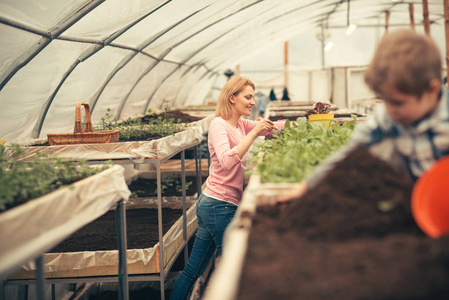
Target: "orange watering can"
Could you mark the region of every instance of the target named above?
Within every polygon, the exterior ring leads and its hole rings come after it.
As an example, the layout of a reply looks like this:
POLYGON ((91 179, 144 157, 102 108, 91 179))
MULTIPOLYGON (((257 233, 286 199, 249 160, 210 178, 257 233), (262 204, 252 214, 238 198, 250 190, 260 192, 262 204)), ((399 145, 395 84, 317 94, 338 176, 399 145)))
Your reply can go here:
POLYGON ((440 159, 427 171, 420 177, 416 183, 412 193, 412 198, 411 207, 413 216, 417 224, 425 234, 433 238, 437 238, 449 233, 449 155, 440 159))

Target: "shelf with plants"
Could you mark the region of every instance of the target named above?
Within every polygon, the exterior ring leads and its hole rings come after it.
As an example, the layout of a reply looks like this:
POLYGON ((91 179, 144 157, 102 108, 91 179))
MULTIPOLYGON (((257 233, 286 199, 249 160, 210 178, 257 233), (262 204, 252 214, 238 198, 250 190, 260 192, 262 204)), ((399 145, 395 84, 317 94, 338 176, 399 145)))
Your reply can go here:
MULTIPOLYGON (((198 152, 198 148, 203 138, 204 128, 198 126, 182 127, 170 120, 166 122, 157 117, 156 124, 146 125, 137 125, 132 122, 128 123, 109 122, 106 117, 102 130, 118 129, 124 140, 128 139, 128 135, 138 136, 142 129, 155 128, 169 135, 150 141, 133 141, 102 144, 82 144, 51 146, 32 146, 24 147, 28 153, 21 155, 21 160, 28 160, 42 153, 55 153, 59 156, 77 161, 84 160, 89 164, 102 164, 107 161, 133 168, 133 176, 139 173, 139 167, 148 165, 155 166, 158 190, 161 191, 161 163, 165 162, 178 153, 184 154, 186 149, 195 148, 195 152, 198 152), (174 133, 178 129, 184 130, 174 133)), ((163 291, 164 281, 172 263, 171 259, 175 259, 181 248, 185 248, 191 236, 191 232, 196 229, 196 224, 187 224, 188 214, 193 214, 187 211, 186 197, 182 197, 183 212, 182 225, 182 247, 175 246, 173 251, 169 250, 165 254, 164 236, 162 232, 163 224, 162 210, 164 206, 160 191, 157 196, 157 202, 159 234, 159 245, 154 252, 157 259, 151 262, 160 261, 154 268, 148 268, 145 264, 147 255, 140 255, 130 258, 142 266, 135 273, 144 274, 139 277, 134 276, 132 280, 138 281, 159 280, 161 284, 161 294, 163 298, 163 291)), ((106 270, 102 270, 100 265, 98 276, 109 276, 113 266, 106 270)), ((201 182, 201 160, 198 160, 196 174, 201 182)), ((185 170, 181 170, 181 174, 185 181, 185 170)), ((184 165, 185 158, 182 154, 181 165, 184 165)), ((200 190, 201 186, 196 187, 200 190)))
POLYGON ((147 141, 128 141, 112 143, 97 144, 76 144, 48 146, 22 145, 28 149, 28 153, 22 157, 28 159, 38 153, 54 153, 61 157, 69 158, 75 160, 84 159, 88 161, 102 161, 113 160, 117 163, 125 164, 142 163, 147 160, 158 160, 163 159, 169 156, 173 153, 177 153, 185 149, 193 147, 201 141, 203 137, 203 129, 194 126, 167 136, 153 140, 147 141))
MULTIPOLYGON (((45 254, 46 268, 53 270, 47 278, 94 277, 101 277, 113 275, 117 265, 116 257, 117 249, 113 228, 114 211, 110 210, 105 214, 77 232, 45 254)), ((137 178, 127 186, 132 193, 126 205, 128 276, 153 274, 153 279, 160 279, 156 274, 160 272, 159 258, 161 254, 158 231, 158 210, 157 185, 154 179, 137 178)), ((181 178, 166 177, 161 180, 161 196, 163 244, 164 276, 168 273, 172 265, 184 247, 183 224, 183 195, 181 178)), ((191 238, 197 226, 196 211, 196 190, 193 177, 186 180, 186 227, 187 241, 191 238)), ((14 279, 23 279, 32 277, 32 273, 25 270, 14 275, 14 279)))
POLYGON ((210 123, 214 117, 213 112, 207 112, 206 114, 202 114, 198 115, 195 111, 186 111, 181 108, 172 109, 164 102, 162 110, 149 110, 145 116, 129 120, 124 122, 135 122, 145 124, 152 124, 157 123, 162 121, 166 121, 179 124, 185 128, 192 127, 196 126, 201 128, 205 134, 207 133, 210 123))
POLYGON ((334 105, 320 102, 311 103, 307 102, 308 103, 292 103, 289 105, 279 105, 276 103, 268 105, 265 115, 265 117, 273 121, 281 120, 286 119, 294 121, 299 117, 307 117, 312 114, 320 114, 325 113, 317 110, 317 105, 323 105, 326 109, 326 114, 332 114, 334 119, 337 123, 341 125, 348 121, 352 121, 352 115, 357 117, 356 123, 361 122, 366 120, 367 115, 363 113, 359 113, 353 110, 349 109, 341 109, 334 105))
MULTIPOLYGON (((182 165, 184 158, 184 150, 181 150, 181 171, 176 185, 180 193, 175 197, 164 197, 164 186, 172 183, 161 178, 160 163, 170 158, 166 157, 162 160, 152 160, 151 163, 156 164, 158 171, 156 181, 153 185, 153 197, 146 197, 138 192, 133 195, 131 203, 126 207, 133 210, 132 215, 140 210, 152 211, 146 216, 146 220, 156 224, 156 235, 158 235, 158 241, 155 245, 127 250, 129 281, 160 281, 162 285, 173 264, 195 232, 197 226, 195 205, 196 195, 186 194, 191 189, 193 182, 185 181, 183 190, 183 180, 186 180, 185 169, 182 165), (181 211, 182 216, 175 219, 175 223, 170 225, 169 229, 163 233, 164 221, 163 211, 174 208, 181 211), (140 195, 145 197, 135 197, 140 195)), ((44 253, 45 268, 53 270, 47 276, 52 283, 66 282, 71 280, 75 282, 82 282, 95 280, 108 281, 117 281, 109 277, 117 270, 116 250, 89 251, 62 253, 44 253)), ((33 276, 32 270, 25 269, 15 273, 10 279, 15 281, 26 280, 33 276)), ((144 176, 146 172, 139 172, 137 176, 144 176)), ((31 157, 32 161, 42 154, 31 157)), ((188 253, 186 250, 184 260, 186 261, 188 253)), ((193 191, 197 192, 194 186, 193 191)))
MULTIPOLYGON (((434 240, 424 235, 415 223, 410 210, 410 197, 414 183, 397 173, 396 169, 380 158, 389 147, 387 143, 368 148, 360 147, 354 149, 341 161, 331 169, 327 176, 301 198, 288 203, 274 206, 274 197, 287 191, 294 186, 289 178, 301 179, 304 175, 292 175, 288 171, 285 181, 276 176, 271 177, 278 183, 262 183, 270 180, 269 171, 265 177, 256 173, 251 176, 236 217, 231 224, 225 246, 221 263, 211 279, 204 299, 208 300, 220 295, 221 299, 391 299, 446 299, 449 294, 449 273, 447 266, 449 259, 449 236, 434 240), (228 277, 226 288, 220 283, 228 277)), ((282 155, 276 150, 277 161, 282 161, 282 155)), ((306 156, 295 158, 306 160, 306 156)), ((265 167, 256 165, 256 169, 265 167)))
MULTIPOLYGON (((15 273, 27 270, 33 274, 32 278, 36 278, 36 271, 40 271, 31 260, 38 258, 42 258, 42 254, 46 252, 83 226, 91 222, 107 212, 110 208, 118 205, 123 207, 123 200, 127 200, 130 193, 127 187, 123 174, 123 167, 106 164, 94 167, 81 162, 74 163, 69 160, 55 156, 40 153, 29 160, 23 161, 19 159, 23 149, 18 146, 12 147, 12 154, 6 156, 4 147, 0 145, 1 171, 0 181, 1 189, 0 237, 3 242, 0 247, 0 274, 3 279, 11 279, 15 273)), ((51 271, 45 267, 46 262, 44 258, 42 266, 42 275, 48 276, 51 271)), ((114 274, 119 272, 116 267, 114 274)), ((126 240, 126 234, 121 238, 126 240)), ((120 213, 125 212, 120 209, 120 213)))

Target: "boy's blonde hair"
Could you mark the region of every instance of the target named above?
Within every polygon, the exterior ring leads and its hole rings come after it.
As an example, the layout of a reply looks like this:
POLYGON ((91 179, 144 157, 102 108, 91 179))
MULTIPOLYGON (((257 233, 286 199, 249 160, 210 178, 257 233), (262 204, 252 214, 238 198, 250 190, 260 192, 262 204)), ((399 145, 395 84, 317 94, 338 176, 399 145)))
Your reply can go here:
POLYGON ((441 55, 435 42, 429 37, 424 35, 418 34, 411 30, 400 30, 391 33, 387 33, 381 40, 375 53, 371 63, 365 74, 365 81, 374 92, 381 94, 386 86, 392 87, 403 93, 407 94, 416 95, 419 99, 425 91, 429 88, 429 82, 433 79, 438 79, 441 83, 442 67, 441 55))
POLYGON ((215 115, 217 117, 221 117, 224 119, 230 119, 232 112, 232 104, 229 98, 233 95, 237 95, 240 92, 247 86, 251 86, 255 91, 255 87, 254 83, 247 78, 240 76, 235 76, 230 79, 224 86, 221 91, 218 100, 215 115))

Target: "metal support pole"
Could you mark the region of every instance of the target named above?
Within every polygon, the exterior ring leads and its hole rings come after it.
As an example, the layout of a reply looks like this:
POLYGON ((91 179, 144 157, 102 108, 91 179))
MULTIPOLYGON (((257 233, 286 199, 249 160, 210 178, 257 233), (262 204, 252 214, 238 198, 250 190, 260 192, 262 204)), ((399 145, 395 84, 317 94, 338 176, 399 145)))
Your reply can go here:
POLYGON ((5 295, 4 282, 3 278, 0 278, 0 300, 5 300, 5 295))
POLYGON ((430 24, 429 13, 428 4, 428 0, 423 0, 423 19, 425 34, 429 36, 430 36, 430 24))
POLYGON ((324 26, 322 23, 321 28, 321 53, 322 69, 326 68, 325 67, 325 49, 324 51, 325 45, 325 37, 324 26))
POLYGON ((194 153, 195 162, 196 172, 197 191, 197 196, 199 197, 201 193, 201 187, 200 176, 199 172, 200 172, 199 168, 198 153, 198 146, 195 146, 194 153))
POLYGON ((38 257, 37 257, 35 261, 36 267, 36 280, 37 278, 36 285, 36 295, 38 300, 45 300, 45 281, 44 264, 43 257, 42 255, 38 257))
POLYGON ((446 77, 448 77, 449 73, 449 0, 444 0, 444 17, 445 21, 444 23, 445 31, 446 59, 446 77))
POLYGON ((28 298, 28 285, 24 285, 20 284, 18 288, 18 294, 19 292, 18 299, 21 300, 27 300, 28 298))
POLYGON ((207 134, 206 139, 207 154, 208 164, 208 170, 210 166, 210 154, 208 146, 208 136, 207 134))
POLYGON ((118 240, 118 265, 119 295, 119 300, 128 300, 129 298, 128 274, 127 267, 127 245, 126 222, 126 211, 124 201, 120 200, 117 204, 116 213, 116 225, 118 240))
POLYGON ((415 24, 414 13, 414 7, 413 3, 409 3, 409 8, 410 24, 410 28, 414 31, 416 32, 415 24))
POLYGON ((198 198, 199 197, 202 191, 202 157, 201 148, 201 144, 197 146, 198 151, 199 163, 199 181, 200 193, 198 194, 198 198))
POLYGON ((52 299, 52 300, 56 300, 56 297, 55 284, 51 284, 51 289, 52 297, 51 295, 52 299))
POLYGON ((183 215, 183 229, 184 251, 184 264, 186 265, 188 260, 188 256, 187 229, 186 205, 186 181, 185 160, 185 150, 182 150, 181 155, 181 173, 182 189, 182 193, 183 215))
POLYGON ((160 277, 159 275, 161 294, 161 300, 165 300, 165 287, 164 283, 165 279, 164 272, 164 267, 163 238, 162 215, 162 209, 161 205, 162 201, 161 190, 161 170, 160 161, 157 161, 157 188, 158 210, 158 226, 159 236, 160 268, 160 277))

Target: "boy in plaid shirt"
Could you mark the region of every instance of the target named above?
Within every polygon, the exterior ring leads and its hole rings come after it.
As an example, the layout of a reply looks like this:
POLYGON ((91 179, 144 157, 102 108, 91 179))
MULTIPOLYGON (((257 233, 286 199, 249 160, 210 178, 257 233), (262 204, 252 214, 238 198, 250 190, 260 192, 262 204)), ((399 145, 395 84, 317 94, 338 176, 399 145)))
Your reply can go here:
POLYGON ((410 30, 402 30, 386 34, 381 41, 370 65, 365 74, 365 80, 369 87, 385 102, 378 107, 366 122, 357 125, 348 144, 335 152, 323 163, 304 181, 289 193, 278 197, 277 202, 287 201, 300 197, 310 188, 315 186, 337 162, 346 157, 348 153, 358 146, 365 145, 388 162, 394 167, 415 180, 428 169, 438 159, 449 154, 449 111, 448 90, 442 86, 442 62, 440 53, 434 41, 429 37, 418 34, 410 30))

